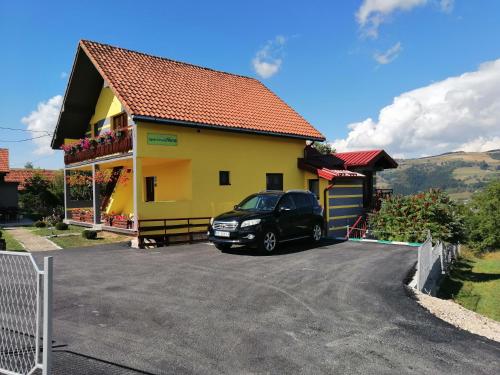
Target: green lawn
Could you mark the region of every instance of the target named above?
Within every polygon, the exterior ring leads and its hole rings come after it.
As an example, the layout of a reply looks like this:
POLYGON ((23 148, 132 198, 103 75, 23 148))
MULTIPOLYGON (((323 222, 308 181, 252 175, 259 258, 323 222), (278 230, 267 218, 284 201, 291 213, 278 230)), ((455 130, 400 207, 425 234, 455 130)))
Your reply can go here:
POLYGON ((479 257, 468 251, 464 251, 462 256, 455 266, 450 275, 444 280, 438 293, 438 297, 448 299, 452 299, 466 308, 486 316, 495 320, 500 321, 500 251, 488 253, 483 256, 479 257))
POLYGON ((88 229, 83 227, 70 225, 68 229, 66 230, 58 230, 54 228, 48 229, 50 228, 41 228, 31 227, 27 229, 29 229, 35 234, 39 235, 40 236, 46 236, 64 234, 76 233, 81 234, 81 233, 84 229, 88 229))
POLYGON ((15 239, 12 236, 8 231, 9 230, 2 230, 2 235, 3 237, 6 241, 6 249, 10 251, 25 251, 22 245, 15 239))
POLYGON ((67 248, 91 246, 102 244, 121 242, 129 241, 130 237, 118 234, 107 232, 98 232, 98 236, 97 239, 91 240, 83 238, 81 234, 87 228, 79 226, 70 225, 68 230, 61 230, 45 228, 31 228, 32 232, 40 236, 47 236, 58 235, 55 237, 49 237, 50 240, 62 248, 67 248), (70 236, 65 236, 68 234, 75 234, 70 236))

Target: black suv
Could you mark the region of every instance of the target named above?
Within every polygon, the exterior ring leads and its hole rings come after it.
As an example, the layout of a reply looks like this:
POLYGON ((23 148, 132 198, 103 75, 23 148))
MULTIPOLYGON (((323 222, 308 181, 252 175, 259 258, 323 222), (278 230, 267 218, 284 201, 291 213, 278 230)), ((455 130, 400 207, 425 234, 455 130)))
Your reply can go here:
POLYGON ((301 190, 284 192, 280 191, 268 191, 251 195, 244 200, 231 211, 222 214, 212 219, 208 231, 209 239, 220 250, 227 250, 233 245, 255 245, 264 252, 272 252, 280 242, 310 237, 316 242, 321 239, 324 227, 323 210, 313 193, 301 190))

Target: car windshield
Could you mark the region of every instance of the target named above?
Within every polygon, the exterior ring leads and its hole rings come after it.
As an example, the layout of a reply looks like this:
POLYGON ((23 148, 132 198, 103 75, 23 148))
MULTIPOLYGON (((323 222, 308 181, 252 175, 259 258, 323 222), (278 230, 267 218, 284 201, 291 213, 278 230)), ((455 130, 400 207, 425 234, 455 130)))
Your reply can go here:
POLYGON ((239 210, 245 210, 266 211, 272 211, 276 207, 278 200, 279 202, 280 195, 270 194, 260 194, 256 195, 253 195, 247 198, 238 205, 237 208, 239 210))

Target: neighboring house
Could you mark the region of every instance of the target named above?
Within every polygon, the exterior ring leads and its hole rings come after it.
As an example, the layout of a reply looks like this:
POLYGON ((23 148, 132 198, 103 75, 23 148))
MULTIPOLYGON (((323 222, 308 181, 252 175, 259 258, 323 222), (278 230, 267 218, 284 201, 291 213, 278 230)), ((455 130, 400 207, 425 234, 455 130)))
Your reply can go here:
POLYGON ((18 183, 14 181, 10 181, 5 177, 10 173, 9 160, 9 149, 0 149, 0 218, 4 219, 8 219, 17 213, 18 203, 18 183))
POLYGON ((25 188, 26 181, 31 178, 35 175, 40 175, 44 179, 50 182, 54 180, 58 172, 59 171, 53 170, 42 169, 36 168, 11 168, 9 172, 5 177, 5 181, 12 183, 17 183, 17 189, 20 191, 24 190, 25 188))
MULTIPOLYGON (((355 172, 330 170, 328 163, 316 169, 304 161, 307 152, 306 141, 324 141, 324 136, 278 97, 256 79, 222 72, 90 41, 80 41, 52 142, 53 149, 64 148, 66 195, 65 200, 67 221, 109 230, 117 230, 143 236, 189 230, 204 233, 207 219, 231 208, 249 194, 263 190, 313 189, 317 191, 321 204, 328 208, 329 200, 319 193, 330 188, 332 179, 358 178, 362 187, 364 175, 355 172), (74 184, 83 182, 92 184, 92 195, 88 198, 76 200, 74 184)), ((342 162, 337 169, 345 169, 342 162)))

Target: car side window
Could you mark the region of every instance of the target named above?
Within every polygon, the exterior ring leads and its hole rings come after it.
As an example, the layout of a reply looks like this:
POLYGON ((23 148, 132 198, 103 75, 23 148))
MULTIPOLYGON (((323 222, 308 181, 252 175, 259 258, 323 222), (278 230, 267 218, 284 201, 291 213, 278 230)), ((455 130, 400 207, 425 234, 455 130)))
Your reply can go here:
POLYGON ((310 208, 311 206, 311 202, 309 198, 309 194, 305 194, 297 193, 298 194, 293 194, 293 199, 298 209, 306 208, 310 208))
POLYGON ((297 207, 296 206, 293 199, 292 199, 291 195, 284 195, 280 201, 279 205, 279 209, 281 210, 293 210, 297 207))

